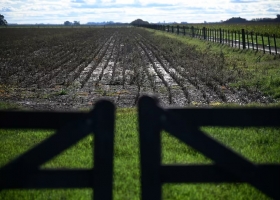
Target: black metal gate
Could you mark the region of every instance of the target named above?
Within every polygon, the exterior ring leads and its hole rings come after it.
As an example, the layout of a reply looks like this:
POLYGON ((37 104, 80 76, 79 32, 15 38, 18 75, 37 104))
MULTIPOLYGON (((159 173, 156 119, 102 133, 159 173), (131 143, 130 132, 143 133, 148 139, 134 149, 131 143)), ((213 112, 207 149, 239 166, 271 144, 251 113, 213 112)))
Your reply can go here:
POLYGON ((198 128, 201 126, 242 127, 265 127, 269 126, 276 127, 280 127, 280 108, 274 108, 259 109, 253 108, 207 108, 164 109, 157 106, 157 99, 145 96, 140 99, 138 107, 140 136, 141 172, 141 181, 142 199, 161 200, 162 191, 161 186, 165 183, 230 183, 235 182, 248 183, 261 191, 270 197, 276 199, 280 199, 280 164, 257 164, 253 163, 248 160, 207 135, 198 128), (160 133, 163 129, 188 145, 189 145, 214 161, 213 165, 165 165, 161 164, 161 138, 160 133))
POLYGON ((0 169, 0 190, 5 189, 29 189, 52 188, 90 188, 94 189, 94 199, 107 200, 112 199, 113 183, 113 150, 114 134, 115 112, 115 106, 109 101, 102 100, 97 102, 94 108, 90 113, 74 112, 44 112, 0 111, 0 128, 9 129, 21 129, 25 128, 38 129, 57 129, 56 133, 33 148, 7 164, 0 169), (45 170, 39 169, 41 165, 60 153, 91 133, 95 133, 94 142, 94 168, 90 169, 58 170, 45 170))

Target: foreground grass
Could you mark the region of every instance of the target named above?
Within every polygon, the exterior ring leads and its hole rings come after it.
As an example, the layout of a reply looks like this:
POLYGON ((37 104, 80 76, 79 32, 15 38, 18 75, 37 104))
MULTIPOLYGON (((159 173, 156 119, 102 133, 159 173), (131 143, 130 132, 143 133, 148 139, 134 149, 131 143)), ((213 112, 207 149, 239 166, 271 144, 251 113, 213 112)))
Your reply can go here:
MULTIPOLYGON (((115 145, 114 176, 114 199, 126 200, 136 199, 140 199, 140 181, 139 158, 139 145, 137 129, 137 114, 135 109, 119 109, 117 113, 115 145)), ((279 129, 265 128, 258 129, 252 128, 245 129, 237 128, 223 128, 203 127, 203 130, 207 132, 218 140, 229 146, 252 161, 259 163, 280 163, 280 144, 279 129)), ((172 200, 179 199, 268 199, 265 195, 247 184, 236 184, 167 184, 163 186, 163 199, 168 199, 172 200)), ((36 145, 53 134, 52 131, 20 130, 0 130, 0 167, 15 157, 36 145)), ((93 137, 89 136, 61 154, 42 166, 42 168, 90 168, 94 165, 91 160, 93 155, 92 149, 93 137)), ((78 199, 91 199, 93 192, 89 189, 70 189, 48 190, 4 190, 0 192, 0 199, 6 200, 13 199, 78 199)), ((191 148, 166 133, 162 133, 162 140, 163 147, 162 160, 163 163, 211 163, 211 161, 191 148)))
POLYGON ((252 50, 244 49, 232 48, 227 45, 201 40, 197 38, 193 38, 186 36, 148 29, 146 29, 154 34, 155 38, 164 37, 168 37, 186 44, 194 46, 197 51, 214 56, 223 54, 225 60, 229 65, 233 69, 237 71, 239 75, 239 80, 238 78, 236 82, 230 83, 231 86, 236 88, 240 87, 247 88, 253 90, 258 90, 262 91, 266 95, 271 96, 276 99, 280 99, 280 55, 269 55, 268 53, 264 54, 261 51, 257 52, 252 50))

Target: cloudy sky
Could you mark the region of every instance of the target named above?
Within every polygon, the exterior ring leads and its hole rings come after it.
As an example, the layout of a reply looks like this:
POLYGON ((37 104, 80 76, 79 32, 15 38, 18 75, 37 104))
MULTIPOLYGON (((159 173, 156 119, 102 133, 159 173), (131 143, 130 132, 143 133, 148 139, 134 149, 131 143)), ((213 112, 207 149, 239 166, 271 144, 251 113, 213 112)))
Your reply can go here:
POLYGON ((138 18, 151 22, 178 22, 201 23, 205 21, 210 22, 215 22, 228 19, 232 17, 240 17, 248 19, 269 17, 270 18, 275 18, 276 14, 280 14, 280 0, 1 0, 0 7, 0 14, 4 15, 8 23, 16 23, 20 24, 29 23, 51 23, 62 24, 65 20, 74 21, 80 21, 81 23, 110 21, 119 22, 130 22, 138 18))

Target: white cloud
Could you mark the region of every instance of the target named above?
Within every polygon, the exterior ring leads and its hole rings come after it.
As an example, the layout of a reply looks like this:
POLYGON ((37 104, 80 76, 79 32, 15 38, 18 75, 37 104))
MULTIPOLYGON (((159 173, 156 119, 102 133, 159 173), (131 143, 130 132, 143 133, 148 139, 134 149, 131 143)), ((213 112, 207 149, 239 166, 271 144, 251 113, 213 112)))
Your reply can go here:
POLYGON ((0 11, 5 17, 9 23, 62 23, 67 20, 76 20, 82 23, 86 23, 90 21, 109 21, 130 22, 137 18, 141 18, 150 22, 155 22, 162 21, 171 22, 175 21, 178 22, 184 21, 191 22, 216 21, 225 20, 232 17, 241 17, 249 19, 267 17, 276 17, 280 10, 280 0, 257 0, 251 1, 247 0, 240 3, 242 1, 226 0, 197 0, 193 1, 181 0, 100 0, 41 0, 1 0, 0 11))
POLYGON ((84 0, 85 3, 90 4, 95 4, 96 2, 96 0, 84 0))

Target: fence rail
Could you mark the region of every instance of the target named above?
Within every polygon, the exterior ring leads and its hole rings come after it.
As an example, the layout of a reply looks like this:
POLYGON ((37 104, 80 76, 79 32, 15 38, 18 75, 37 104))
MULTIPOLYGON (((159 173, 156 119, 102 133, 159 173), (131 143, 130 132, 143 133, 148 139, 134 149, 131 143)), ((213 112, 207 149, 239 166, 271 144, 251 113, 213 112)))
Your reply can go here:
POLYGON ((158 30, 164 31, 172 33, 175 33, 179 35, 184 35, 201 39, 222 44, 225 44, 235 48, 244 49, 251 49, 257 51, 262 51, 263 53, 278 54, 280 53, 279 43, 280 39, 275 36, 275 34, 271 35, 265 35, 246 31, 246 30, 242 29, 239 31, 231 31, 223 29, 211 29, 203 27, 204 28, 198 28, 186 26, 181 26, 165 25, 150 24, 146 25, 139 25, 139 27, 143 27, 158 30))
POLYGON ((94 189, 94 199, 112 199, 113 179, 113 152, 114 130, 114 120, 115 106, 109 101, 102 100, 98 102, 90 113, 68 113, 46 112, 26 112, 0 111, 0 128, 11 129, 21 129, 25 128, 40 129, 57 129, 56 133, 19 157, 0 168, 0 191, 4 189, 63 188, 90 188, 94 189), (41 170, 40 166, 91 133, 94 133, 94 168, 90 169, 56 170, 41 170))
MULTIPOLYGON (((153 199, 158 200, 162 199, 162 184, 169 183, 248 183, 273 199, 280 199, 280 164, 259 164, 253 163, 210 137, 199 129, 200 126, 239 127, 280 127, 280 108, 180 108, 164 109, 158 106, 156 99, 146 96, 140 98, 138 106, 139 124, 141 183, 141 196, 143 200, 153 199), (215 164, 197 165, 162 165, 161 160, 161 130, 166 131, 203 154, 213 160, 215 164)), ((0 129, 20 129, 24 128, 47 129, 57 129, 56 133, 19 157, 0 168, 0 191, 4 189, 76 188, 94 188, 94 199, 112 199, 113 187, 113 151, 114 141, 115 107, 110 101, 100 100, 90 113, 39 112, 15 111, 0 111, 0 129), (40 166, 83 138, 90 134, 94 132, 94 169, 66 169, 60 170, 40 169, 40 166)))
POLYGON ((200 126, 227 126, 234 127, 265 126, 280 127, 280 108, 266 109, 175 109, 162 109, 157 104, 157 100, 150 97, 145 96, 140 99, 138 107, 139 115, 140 149, 141 177, 141 181, 142 199, 149 199, 160 200, 162 197, 162 184, 167 183, 246 183, 250 184, 272 198, 276 199, 280 199, 280 193, 279 189, 280 185, 280 164, 259 164, 253 163, 210 137, 199 129, 200 126), (161 139, 160 132, 164 130, 211 159, 216 164, 208 165, 165 165, 161 164, 161 139))

